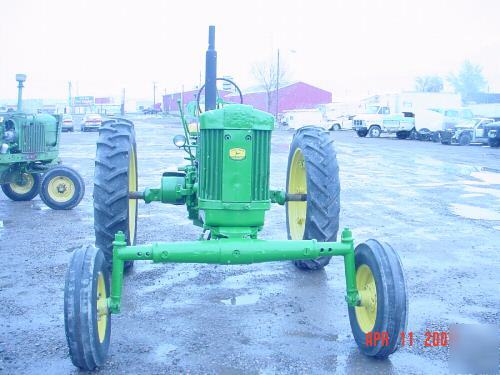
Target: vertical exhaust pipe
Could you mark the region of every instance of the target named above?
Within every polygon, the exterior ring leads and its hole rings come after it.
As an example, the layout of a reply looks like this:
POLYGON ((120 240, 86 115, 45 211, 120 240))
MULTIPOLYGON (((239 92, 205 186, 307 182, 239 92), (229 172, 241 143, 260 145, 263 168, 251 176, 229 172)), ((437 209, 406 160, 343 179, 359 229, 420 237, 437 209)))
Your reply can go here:
POLYGON ((217 91, 216 83, 217 71, 217 53, 215 49, 215 26, 209 26, 209 44, 208 49, 206 52, 206 61, 205 84, 205 111, 216 109, 217 91))
POLYGON ((22 111, 22 95, 23 83, 26 79, 26 75, 24 74, 16 74, 16 80, 18 83, 18 96, 17 111, 20 112, 22 111))

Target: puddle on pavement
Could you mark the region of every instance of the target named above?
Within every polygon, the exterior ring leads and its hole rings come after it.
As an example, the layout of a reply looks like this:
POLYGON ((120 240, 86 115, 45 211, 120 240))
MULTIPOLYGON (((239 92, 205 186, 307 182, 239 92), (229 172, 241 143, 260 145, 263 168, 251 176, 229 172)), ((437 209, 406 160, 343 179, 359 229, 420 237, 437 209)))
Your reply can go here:
POLYGON ((245 294, 247 295, 234 296, 228 299, 223 299, 219 302, 221 302, 226 305, 248 305, 256 303, 259 300, 260 296, 256 294, 245 294))
POLYGON ((477 171, 479 172, 475 172, 471 173, 471 176, 482 181, 483 183, 495 185, 500 185, 500 173, 498 173, 487 171, 477 171))
POLYGON ((155 359, 163 362, 171 352, 178 348, 176 346, 172 344, 164 343, 165 344, 161 344, 155 349, 154 354, 155 359))
POLYGON ((486 208, 478 207, 462 204, 451 204, 450 208, 453 214, 459 216, 470 219, 479 220, 483 220, 500 221, 500 213, 494 211, 486 208))
POLYGON ((484 195, 485 194, 471 193, 469 194, 464 194, 460 195, 460 198, 470 198, 483 197, 484 195))

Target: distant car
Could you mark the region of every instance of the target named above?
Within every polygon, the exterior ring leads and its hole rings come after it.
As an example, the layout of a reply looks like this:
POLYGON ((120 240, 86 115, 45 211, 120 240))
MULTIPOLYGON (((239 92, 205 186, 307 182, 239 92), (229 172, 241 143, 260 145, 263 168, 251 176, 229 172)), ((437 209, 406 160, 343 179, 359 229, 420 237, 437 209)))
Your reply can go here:
POLYGON ((148 109, 143 109, 143 114, 157 114, 161 112, 161 110, 150 108, 146 108, 148 109))
POLYGON ((72 116, 68 114, 64 114, 62 120, 62 129, 63 133, 65 131, 74 132, 74 127, 73 120, 72 116))
POLYGON ((84 132, 91 130, 98 130, 100 127, 102 123, 102 117, 98 114, 86 114, 83 118, 81 123, 80 125, 80 129, 83 133, 84 132))
POLYGON ((493 119, 483 118, 474 118, 472 121, 466 120, 457 123, 454 128, 449 128, 441 132, 441 144, 458 144, 463 146, 472 143, 479 143, 488 144, 488 132, 485 126, 495 121, 493 119))
POLYGON ((328 130, 338 131, 339 130, 351 129, 352 127, 352 121, 354 117, 355 116, 349 115, 342 115, 332 119, 328 119, 327 121, 328 125, 328 130))

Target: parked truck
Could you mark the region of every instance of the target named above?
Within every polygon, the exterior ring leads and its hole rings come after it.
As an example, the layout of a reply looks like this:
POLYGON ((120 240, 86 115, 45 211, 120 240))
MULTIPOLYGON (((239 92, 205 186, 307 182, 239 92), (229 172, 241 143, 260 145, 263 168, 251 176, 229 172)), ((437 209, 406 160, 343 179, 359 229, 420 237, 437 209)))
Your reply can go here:
POLYGON ((460 106, 460 98, 459 94, 443 93, 407 92, 396 94, 378 95, 365 99, 365 110, 361 113, 356 115, 353 120, 353 128, 361 138, 368 135, 372 137, 378 137, 383 133, 395 134, 399 139, 406 139, 411 135, 415 128, 415 111, 438 107, 460 106))

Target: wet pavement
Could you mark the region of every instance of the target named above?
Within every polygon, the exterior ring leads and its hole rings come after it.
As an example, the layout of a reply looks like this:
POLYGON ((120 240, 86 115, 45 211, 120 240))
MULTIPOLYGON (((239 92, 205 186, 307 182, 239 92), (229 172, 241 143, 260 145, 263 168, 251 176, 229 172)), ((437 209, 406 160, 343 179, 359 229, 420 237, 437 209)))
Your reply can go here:
MULTIPOLYGON (((388 242, 399 252, 406 272, 409 297, 409 329, 416 337, 413 346, 405 346, 385 361, 373 360, 360 354, 351 335, 344 293, 343 262, 335 258, 323 272, 300 272, 289 262, 234 266, 136 263, 124 286, 122 313, 113 317, 110 356, 101 373, 286 374, 399 373, 412 374, 448 372, 447 347, 424 347, 425 331, 446 331, 452 323, 499 323, 500 300, 498 289, 500 222, 500 150, 482 146, 446 146, 428 142, 359 138, 351 131, 331 133, 337 149, 341 176, 341 226, 350 226, 357 243, 372 237, 388 242)), ((69 259, 75 248, 93 242, 92 175, 97 133, 63 133, 61 156, 64 163, 78 170, 86 182, 86 194, 81 204, 72 211, 53 211, 44 206, 38 197, 32 202, 11 203, 1 192, 0 199, 0 372, 21 374, 34 373, 68 374, 77 373, 68 356, 64 331, 63 310, 64 277, 69 259)), ((157 186, 162 172, 184 163, 183 154, 172 145, 172 136, 182 131, 178 124, 141 119, 136 121, 140 184, 141 188, 157 186)), ((201 231, 187 220, 185 207, 140 203, 137 242, 194 240, 201 231)), ((273 136, 271 182, 273 188, 284 188, 288 150, 292 132, 276 131, 273 136)), ((267 215, 261 239, 286 239, 284 208, 276 205, 267 215)))

